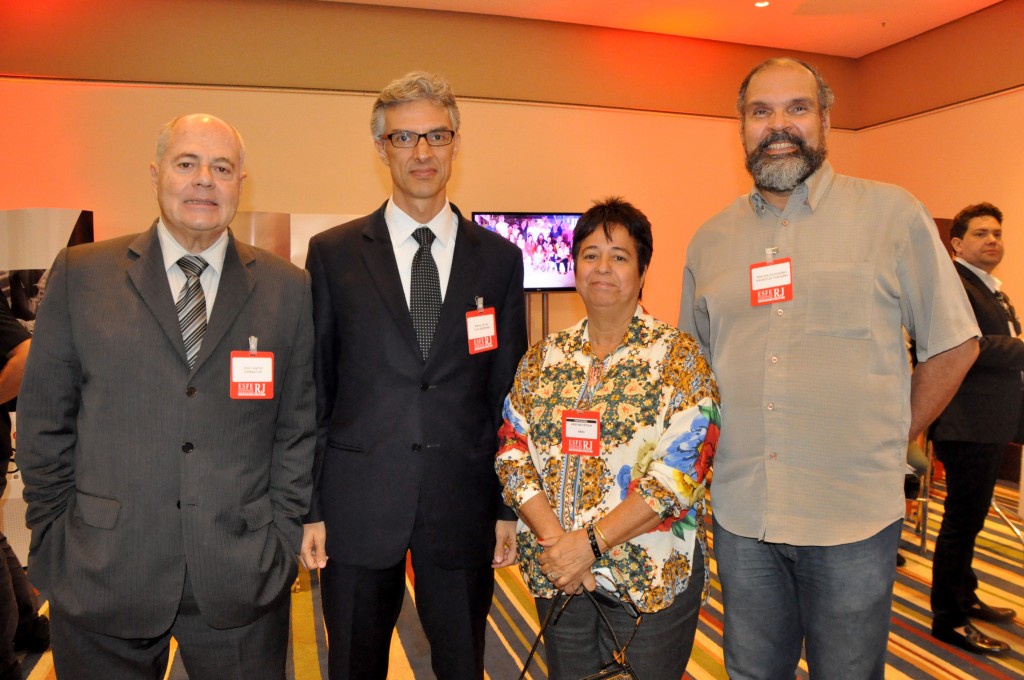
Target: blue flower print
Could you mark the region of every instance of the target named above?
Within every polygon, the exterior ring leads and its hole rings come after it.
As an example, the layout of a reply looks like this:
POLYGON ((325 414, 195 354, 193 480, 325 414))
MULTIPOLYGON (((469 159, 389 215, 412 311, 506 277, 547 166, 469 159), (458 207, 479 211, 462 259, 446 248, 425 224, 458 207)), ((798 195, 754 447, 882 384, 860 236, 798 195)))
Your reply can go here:
POLYGON ((621 490, 620 495, 620 500, 625 500, 631 480, 631 466, 627 465, 623 465, 620 469, 616 477, 616 481, 621 490))
POLYGON ((506 397, 503 408, 502 414, 505 421, 512 425, 516 433, 521 435, 525 435, 526 431, 525 425, 521 418, 517 416, 512 408, 510 399, 506 397))
POLYGON ((702 413, 693 419, 690 430, 682 434, 670 444, 664 460, 667 465, 683 472, 693 471, 699 452, 700 446, 706 438, 709 422, 707 417, 702 413))

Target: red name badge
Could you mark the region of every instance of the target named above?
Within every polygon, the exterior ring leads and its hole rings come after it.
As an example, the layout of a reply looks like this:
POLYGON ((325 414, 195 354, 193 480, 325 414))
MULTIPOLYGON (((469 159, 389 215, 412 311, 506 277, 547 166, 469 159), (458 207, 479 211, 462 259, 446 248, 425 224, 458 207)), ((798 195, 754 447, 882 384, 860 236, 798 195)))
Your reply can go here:
POLYGON ((769 262, 764 262, 750 265, 750 283, 751 305, 758 306, 791 301, 793 297, 792 267, 790 258, 785 258, 769 262))
POLYGON ((498 340, 496 328, 496 315, 494 307, 488 307, 471 311, 466 313, 467 332, 469 353, 474 354, 495 350, 498 346, 498 340))
POLYGON ((600 414, 596 411, 587 411, 567 410, 562 412, 562 453, 586 456, 597 456, 600 451, 600 414))
POLYGON ((231 363, 230 378, 230 398, 235 399, 272 399, 274 395, 274 359, 273 352, 252 352, 244 351, 231 351, 230 359, 231 363))

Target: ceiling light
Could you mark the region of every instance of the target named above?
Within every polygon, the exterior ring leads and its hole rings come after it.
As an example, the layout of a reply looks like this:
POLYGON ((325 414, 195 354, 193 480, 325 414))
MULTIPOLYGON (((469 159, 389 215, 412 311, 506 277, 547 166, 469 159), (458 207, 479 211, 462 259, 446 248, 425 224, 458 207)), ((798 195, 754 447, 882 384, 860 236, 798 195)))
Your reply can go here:
POLYGON ((769 6, 770 3, 766 0, 760 0, 762 1, 755 2, 754 5, 756 7, 761 8, 769 6))

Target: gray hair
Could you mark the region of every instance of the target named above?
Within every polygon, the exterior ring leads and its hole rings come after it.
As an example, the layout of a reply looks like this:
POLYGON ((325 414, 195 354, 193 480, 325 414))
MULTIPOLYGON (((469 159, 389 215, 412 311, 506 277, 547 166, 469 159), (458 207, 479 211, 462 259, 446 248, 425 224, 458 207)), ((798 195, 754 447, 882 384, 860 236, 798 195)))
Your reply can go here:
POLYGON ((789 57, 777 57, 766 60, 754 67, 748 74, 740 86, 736 107, 741 119, 743 118, 747 91, 751 79, 758 73, 766 68, 786 63, 796 64, 808 70, 815 78, 817 85, 817 96, 820 109, 820 115, 823 121, 833 107, 835 99, 834 93, 819 72, 813 66, 801 60, 789 57))
POLYGON ((221 123, 230 129, 234 136, 239 146, 240 151, 239 158, 240 167, 244 166, 245 154, 245 145, 242 137, 238 130, 234 126, 220 118, 207 114, 199 113, 197 114, 189 114, 178 116, 165 123, 158 134, 155 159, 159 166, 166 152, 172 131, 179 122, 186 118, 199 116, 208 118, 221 123))
POLYGON ((460 121, 458 106, 450 84, 439 75, 421 71, 413 71, 389 83, 380 93, 373 106, 370 124, 374 140, 381 140, 385 133, 385 113, 387 109, 406 103, 418 101, 427 101, 447 109, 453 131, 458 132, 460 121))

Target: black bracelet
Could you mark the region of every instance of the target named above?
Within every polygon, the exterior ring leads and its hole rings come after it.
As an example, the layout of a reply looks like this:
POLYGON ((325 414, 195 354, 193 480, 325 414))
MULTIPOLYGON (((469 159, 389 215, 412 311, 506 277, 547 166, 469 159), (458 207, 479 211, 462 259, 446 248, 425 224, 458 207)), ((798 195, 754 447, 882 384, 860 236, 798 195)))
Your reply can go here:
POLYGON ((602 554, 599 547, 593 524, 586 524, 586 530, 595 559, 600 558, 602 554))

